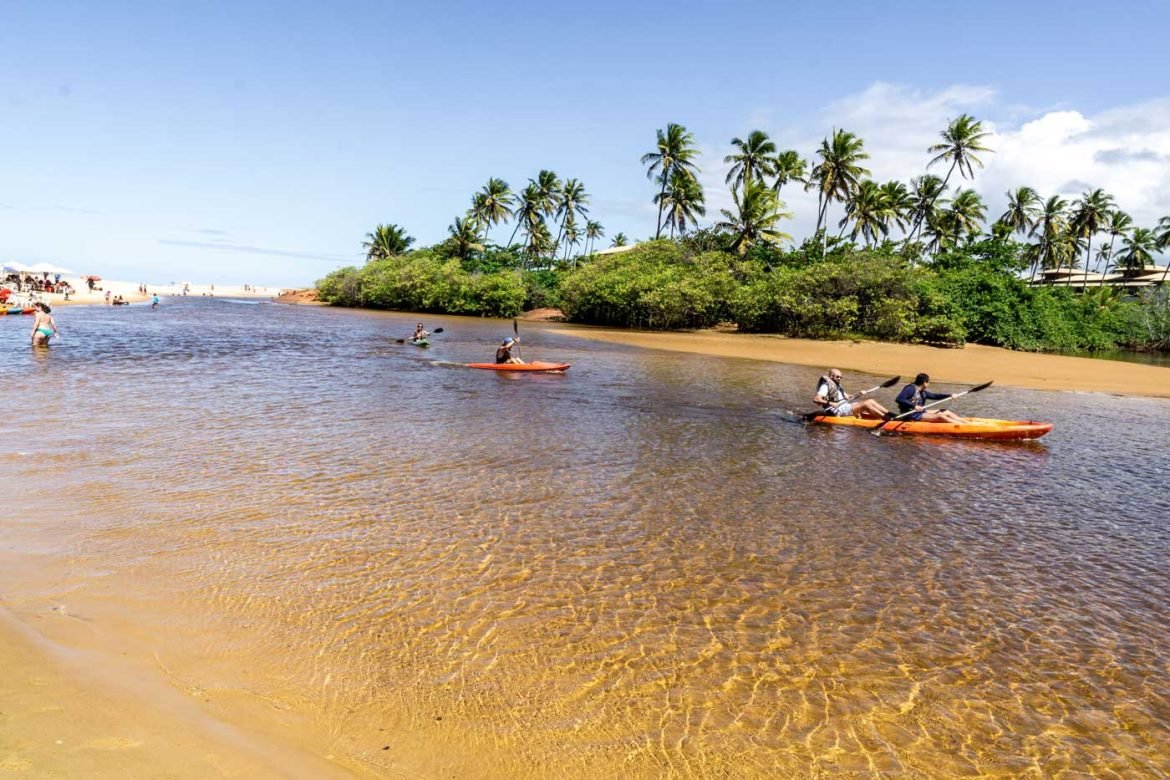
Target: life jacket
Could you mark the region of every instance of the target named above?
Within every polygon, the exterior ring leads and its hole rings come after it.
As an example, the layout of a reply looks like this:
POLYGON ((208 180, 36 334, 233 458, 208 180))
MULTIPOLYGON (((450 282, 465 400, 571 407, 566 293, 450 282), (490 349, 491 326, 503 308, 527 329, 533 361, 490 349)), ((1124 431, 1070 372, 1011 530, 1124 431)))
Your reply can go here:
POLYGON ((819 377, 814 393, 814 397, 818 394, 821 386, 825 384, 828 388, 823 406, 828 408, 837 404, 846 399, 847 395, 841 386, 826 375, 819 377))

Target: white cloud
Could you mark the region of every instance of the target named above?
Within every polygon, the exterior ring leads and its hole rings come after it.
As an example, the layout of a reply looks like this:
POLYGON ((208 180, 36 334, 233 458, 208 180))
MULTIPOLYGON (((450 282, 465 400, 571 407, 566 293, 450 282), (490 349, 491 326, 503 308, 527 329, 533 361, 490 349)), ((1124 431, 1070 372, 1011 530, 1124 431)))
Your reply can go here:
MULTIPOLYGON (((861 92, 830 103, 816 114, 794 124, 770 126, 766 118, 774 114, 765 108, 751 112, 781 149, 794 148, 813 164, 815 148, 835 128, 846 129, 863 138, 870 157, 866 164, 875 180, 909 180, 924 173, 931 156, 926 149, 939 141, 939 132, 963 112, 980 119, 991 134, 985 142, 995 153, 981 155, 985 168, 976 167, 974 182, 952 178, 952 184, 975 188, 988 204, 988 218, 995 219, 1006 206, 1005 192, 1020 186, 1032 186, 1044 197, 1054 194, 1076 199, 1086 188, 1104 188, 1139 226, 1151 227, 1170 211, 1170 97, 1089 114, 1073 110, 1034 110, 1000 102, 1000 94, 989 86, 957 85, 933 92, 887 83, 875 83, 861 92)), ((729 145, 702 149, 702 180, 708 196, 708 218, 732 202, 723 181, 727 168, 721 159, 731 151, 729 145)), ((799 238, 811 234, 815 221, 816 197, 790 186, 781 194, 795 216, 787 230, 799 238)), ((834 225, 841 215, 841 205, 834 205, 830 217, 834 225)), ((944 177, 948 168, 940 164, 930 170, 944 177)))

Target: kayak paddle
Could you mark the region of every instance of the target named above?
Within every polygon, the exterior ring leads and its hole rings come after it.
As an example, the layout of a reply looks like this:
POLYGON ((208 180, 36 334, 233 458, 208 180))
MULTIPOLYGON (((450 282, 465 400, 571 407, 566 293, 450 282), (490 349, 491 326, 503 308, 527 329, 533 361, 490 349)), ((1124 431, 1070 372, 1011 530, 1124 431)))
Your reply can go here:
POLYGON ((513 322, 514 335, 516 340, 517 357, 522 360, 522 352, 519 343, 518 326, 518 322, 514 317, 513 322))
MULTIPOLYGON (((445 330, 441 327, 440 327, 430 332, 430 335, 435 335, 443 332, 445 330)), ((406 339, 395 339, 396 343, 400 344, 404 344, 406 341, 406 339)))
POLYGON ((972 393, 978 392, 990 386, 994 381, 989 381, 985 383, 928 404, 924 405, 921 410, 912 410, 883 421, 876 426, 870 429, 870 433, 876 436, 881 436, 882 428, 889 423, 898 421, 915 413, 960 397, 972 393))
POLYGON ((841 405, 869 394, 879 389, 888 388, 894 385, 900 380, 900 376, 895 376, 877 386, 859 392, 849 396, 826 409, 819 410, 814 412, 798 413, 804 421, 811 421, 817 417, 822 416, 837 409, 841 405))

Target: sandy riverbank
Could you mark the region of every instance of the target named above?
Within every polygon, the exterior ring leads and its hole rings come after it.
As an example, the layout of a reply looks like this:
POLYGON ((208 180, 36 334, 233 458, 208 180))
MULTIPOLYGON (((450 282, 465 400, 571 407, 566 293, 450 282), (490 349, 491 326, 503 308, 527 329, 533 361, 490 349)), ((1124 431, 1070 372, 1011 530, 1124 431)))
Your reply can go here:
POLYGON ((564 334, 644 348, 795 364, 909 378, 920 372, 929 373, 936 384, 976 384, 993 379, 997 385, 1043 390, 1097 392, 1120 395, 1170 398, 1170 368, 1107 360, 1021 352, 976 345, 955 349, 875 342, 815 341, 764 335, 714 332, 651 332, 579 327, 563 329, 564 334))

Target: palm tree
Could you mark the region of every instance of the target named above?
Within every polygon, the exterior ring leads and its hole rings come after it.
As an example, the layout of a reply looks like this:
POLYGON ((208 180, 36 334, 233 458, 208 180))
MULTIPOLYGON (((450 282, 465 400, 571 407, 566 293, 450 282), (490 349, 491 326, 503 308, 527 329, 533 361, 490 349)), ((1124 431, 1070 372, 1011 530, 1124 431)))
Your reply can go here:
POLYGON ((547 218, 553 216, 559 207, 562 196, 563 184, 553 171, 541 170, 535 180, 530 179, 530 183, 536 186, 538 195, 537 204, 543 216, 547 218))
MULTIPOLYGON (((1041 209, 1036 224, 1036 229, 1040 235, 1040 251, 1038 257, 1039 264, 1046 269, 1053 267, 1054 249, 1060 238, 1066 231, 1067 226, 1066 211, 1068 204, 1063 198, 1054 195, 1049 198, 1041 209)), ((1055 267, 1059 271, 1060 263, 1058 257, 1055 267)))
MULTIPOLYGON (((950 167, 942 183, 944 191, 956 167, 963 178, 973 179, 973 164, 983 168, 983 162, 975 155, 979 152, 991 152, 992 150, 982 145, 983 140, 990 134, 983 131, 981 122, 964 113, 957 119, 952 121, 945 130, 939 132, 943 142, 929 147, 928 152, 937 155, 928 162, 928 168, 939 162, 951 162, 950 167)), ((912 236, 921 225, 919 221, 911 232, 912 236)))
POLYGON ((806 179, 807 161, 801 158, 795 150, 787 150, 779 153, 773 161, 773 167, 774 177, 773 189, 778 195, 783 186, 791 181, 804 183, 806 179))
POLYGON ((580 243, 580 230, 578 229, 574 212, 570 211, 567 215, 563 228, 563 235, 565 242, 565 251, 563 259, 567 261, 571 248, 580 243))
MULTIPOLYGON (((1079 238, 1087 239, 1082 292, 1087 285, 1093 235, 1101 229, 1113 208, 1113 198, 1099 188, 1083 193, 1081 199, 1074 204, 1074 210, 1070 220, 1070 228, 1079 238)), ((1070 285, 1072 276, 1070 273, 1069 280, 1070 285)))
MULTIPOLYGON (((1159 250, 1163 250, 1170 247, 1170 216, 1164 216, 1159 221, 1157 229, 1156 245, 1159 250)), ((1169 260, 1164 268, 1161 280, 1164 286, 1167 276, 1167 272, 1170 271, 1170 262, 1169 260)))
POLYGON ((385 258, 405 253, 411 244, 415 243, 415 238, 406 234, 405 229, 395 224, 378 224, 374 231, 366 235, 366 240, 363 245, 367 252, 367 260, 385 259, 385 258))
POLYGON ((754 129, 745 140, 736 137, 731 140, 731 145, 738 151, 724 158, 724 163, 733 163, 724 181, 733 189, 737 189, 756 177, 774 175, 776 147, 765 132, 754 129))
POLYGON ((543 218, 527 226, 525 230, 526 242, 525 250, 530 262, 538 258, 544 257, 552 252, 554 248, 551 234, 546 223, 543 218))
POLYGON ((940 178, 932 174, 926 174, 912 180, 912 199, 913 203, 911 211, 914 226, 905 239, 909 242, 920 225, 929 223, 935 220, 938 200, 945 191, 946 187, 940 178))
POLYGON ((732 246, 741 256, 753 245, 759 242, 776 243, 792 239, 789 235, 777 229, 776 224, 780 219, 790 218, 791 214, 782 210, 784 206, 771 189, 761 182, 749 181, 744 184, 742 190, 732 190, 732 196, 736 211, 720 210, 726 221, 717 223, 715 227, 720 230, 726 230, 736 234, 732 246))
POLYGON ((1113 256, 1114 243, 1117 237, 1126 235, 1134 227, 1132 217, 1118 209, 1114 209, 1109 215, 1105 230, 1110 236, 1110 240, 1104 253, 1104 266, 1102 274, 1108 274, 1110 261, 1113 256))
POLYGON ((1124 238, 1118 265, 1126 271, 1141 270, 1148 265, 1153 265, 1153 257, 1158 248, 1158 238, 1154 230, 1143 228, 1134 228, 1131 233, 1124 238))
POLYGON ((596 240, 605 236, 603 225, 596 221, 587 221, 585 231, 585 237, 587 242, 585 255, 592 254, 592 247, 596 240))
POLYGON ((693 160, 698 154, 692 134, 681 125, 670 123, 665 130, 658 130, 655 151, 645 154, 641 158, 641 163, 647 166, 647 179, 656 179, 661 183, 658 219, 655 238, 659 238, 661 234, 663 205, 661 199, 668 185, 670 175, 676 168, 693 176, 699 171, 693 160))
POLYGON ((448 226, 449 238, 447 242, 455 256, 462 260, 468 259, 473 252, 483 251, 484 247, 479 238, 479 224, 473 217, 463 218, 457 217, 452 225, 448 226))
POLYGON ((668 189, 655 200, 661 204, 664 199, 666 223, 670 225, 670 235, 673 240, 676 227, 681 236, 689 226, 693 227, 697 222, 697 217, 705 215, 705 197, 701 186, 696 179, 680 171, 676 170, 672 175, 668 189))
POLYGON ((469 214, 475 218, 484 227, 485 233, 493 226, 507 221, 512 215, 512 208, 516 201, 516 197, 505 180, 492 177, 481 190, 473 196, 473 204, 469 214))
POLYGON ((938 213, 933 223, 928 223, 927 229, 934 237, 931 249, 936 250, 945 245, 956 245, 963 236, 972 237, 978 235, 982 229, 986 208, 980 196, 972 189, 959 189, 947 208, 938 213))
POLYGON ((1015 233, 1022 234, 1030 234, 1035 230, 1040 210, 1040 199, 1038 194, 1032 187, 1023 186, 1007 193, 1008 201, 1007 210, 998 218, 997 223, 1008 227, 1015 233))
POLYGON ((611 244, 611 247, 625 247, 628 243, 628 237, 622 232, 620 232, 615 235, 611 244))
POLYGON ((559 246, 561 236, 567 232, 567 225, 571 217, 576 223, 576 217, 586 218, 589 210, 587 206, 589 197, 582 183, 575 179, 567 179, 560 191, 560 196, 557 206, 556 215, 561 221, 557 239, 554 245, 559 246))
POLYGON ((905 232, 912 218, 916 204, 915 198, 905 184, 899 181, 892 180, 881 185, 880 189, 887 206, 886 223, 887 233, 891 226, 896 224, 900 231, 905 232))
POLYGON ((538 186, 530 180, 529 184, 521 194, 517 205, 514 210, 513 215, 516 220, 516 225, 509 241, 510 246, 514 240, 517 232, 523 229, 526 235, 531 235, 536 224, 541 223, 544 219, 541 208, 541 196, 538 186))
POLYGON ((861 177, 869 175, 869 170, 860 166, 859 162, 869 158, 862 139, 845 130, 835 130, 831 139, 824 139, 818 153, 822 160, 811 171, 805 190, 818 189, 818 216, 816 228, 818 232, 825 222, 826 212, 831 201, 846 201, 857 187, 861 177))
POLYGON ((867 179, 860 183, 857 190, 846 203, 846 213, 839 223, 842 236, 846 227, 852 220, 853 228, 849 238, 855 242, 859 234, 864 238, 867 247, 876 242, 879 234, 883 236, 888 235, 888 226, 891 216, 888 201, 882 189, 876 182, 867 179))

